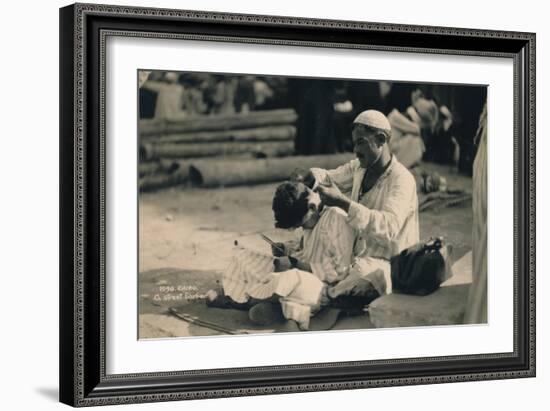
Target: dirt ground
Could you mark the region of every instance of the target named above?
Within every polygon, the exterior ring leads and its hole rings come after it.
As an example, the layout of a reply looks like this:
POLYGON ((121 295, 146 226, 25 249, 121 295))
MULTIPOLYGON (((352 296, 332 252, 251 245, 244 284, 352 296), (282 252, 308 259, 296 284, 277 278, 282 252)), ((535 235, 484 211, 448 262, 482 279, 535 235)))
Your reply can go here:
MULTIPOLYGON (((140 338, 182 336, 194 334, 207 335, 215 333, 202 327, 194 332, 187 323, 182 329, 183 320, 167 316, 156 318, 166 312, 166 307, 201 300, 208 289, 213 288, 230 259, 235 243, 269 254, 271 248, 258 236, 261 232, 276 241, 282 241, 292 238, 300 234, 273 228, 273 217, 271 207, 272 196, 277 183, 212 189, 188 188, 172 188, 150 193, 140 193, 139 205, 140 338)), ((458 206, 420 212, 421 239, 433 236, 444 236, 454 247, 454 259, 458 259, 472 248, 472 216, 471 201, 458 206)), ((447 178, 449 187, 471 191, 472 178, 450 173, 448 167, 433 165, 424 165, 426 169, 435 170, 447 178)))

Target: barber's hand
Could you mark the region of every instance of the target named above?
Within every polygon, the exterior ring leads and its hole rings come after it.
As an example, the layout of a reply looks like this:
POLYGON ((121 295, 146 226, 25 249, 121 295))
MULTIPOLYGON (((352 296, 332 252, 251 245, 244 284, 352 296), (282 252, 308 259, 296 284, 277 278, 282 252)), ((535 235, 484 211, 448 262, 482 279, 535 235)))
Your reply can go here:
POLYGON ((314 190, 320 195, 322 203, 328 206, 336 206, 341 208, 347 212, 349 208, 349 204, 350 200, 344 195, 340 191, 337 187, 332 184, 329 185, 319 184, 314 190))
POLYGON ((284 243, 278 242, 273 245, 271 245, 272 253, 273 256, 276 257, 281 257, 287 255, 284 243))
POLYGON ((277 272, 281 272, 289 270, 293 268, 293 264, 288 256, 284 256, 286 257, 279 257, 274 259, 274 271, 277 272))

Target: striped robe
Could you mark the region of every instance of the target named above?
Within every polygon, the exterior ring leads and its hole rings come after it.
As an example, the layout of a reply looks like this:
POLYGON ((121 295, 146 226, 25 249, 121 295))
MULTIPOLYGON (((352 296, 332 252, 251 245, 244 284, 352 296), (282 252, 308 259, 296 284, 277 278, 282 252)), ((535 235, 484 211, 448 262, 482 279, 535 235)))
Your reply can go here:
POLYGON ((302 247, 291 255, 300 260, 309 263, 313 273, 317 277, 322 281, 328 283, 332 283, 336 281, 338 276, 342 275, 348 270, 353 258, 353 249, 357 234, 356 230, 347 223, 347 214, 339 208, 333 207, 327 207, 323 211, 320 219, 313 229, 309 230, 304 229, 303 234, 302 247))
POLYGON ((356 231, 346 223, 347 214, 339 208, 326 207, 322 212, 319 220, 312 230, 304 229, 300 249, 291 254, 296 258, 311 265, 313 273, 306 272, 298 269, 294 269, 279 273, 274 273, 273 256, 242 248, 237 248, 231 261, 222 278, 224 293, 235 301, 241 303, 247 302, 250 298, 267 299, 276 294, 282 297, 280 301, 285 318, 296 320, 302 329, 308 329, 309 319, 321 306, 325 283, 334 282, 339 275, 345 274, 351 265, 356 231))

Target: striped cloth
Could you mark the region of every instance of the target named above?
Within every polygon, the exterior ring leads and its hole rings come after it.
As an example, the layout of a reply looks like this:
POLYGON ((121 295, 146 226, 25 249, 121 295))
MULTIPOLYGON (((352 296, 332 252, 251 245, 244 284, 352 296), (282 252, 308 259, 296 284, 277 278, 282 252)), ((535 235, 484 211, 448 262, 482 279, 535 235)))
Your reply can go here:
POLYGON ((222 282, 224 294, 230 297, 237 303, 246 303, 250 297, 250 290, 258 285, 269 281, 274 270, 273 261, 273 257, 269 255, 240 247, 234 249, 234 254, 229 265, 224 272, 222 278, 222 282))

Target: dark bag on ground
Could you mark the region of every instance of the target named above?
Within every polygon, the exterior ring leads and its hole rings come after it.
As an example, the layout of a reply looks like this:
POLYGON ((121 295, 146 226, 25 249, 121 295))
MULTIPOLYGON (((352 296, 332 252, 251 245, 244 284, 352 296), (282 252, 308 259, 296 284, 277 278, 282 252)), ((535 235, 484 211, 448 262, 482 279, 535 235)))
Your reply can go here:
POLYGON ((439 288, 440 284, 452 276, 451 265, 452 265, 450 256, 452 247, 445 244, 441 238, 437 238, 419 243, 402 251, 402 252, 391 259, 391 272, 392 288, 393 292, 397 293, 419 295, 427 295, 439 288))

